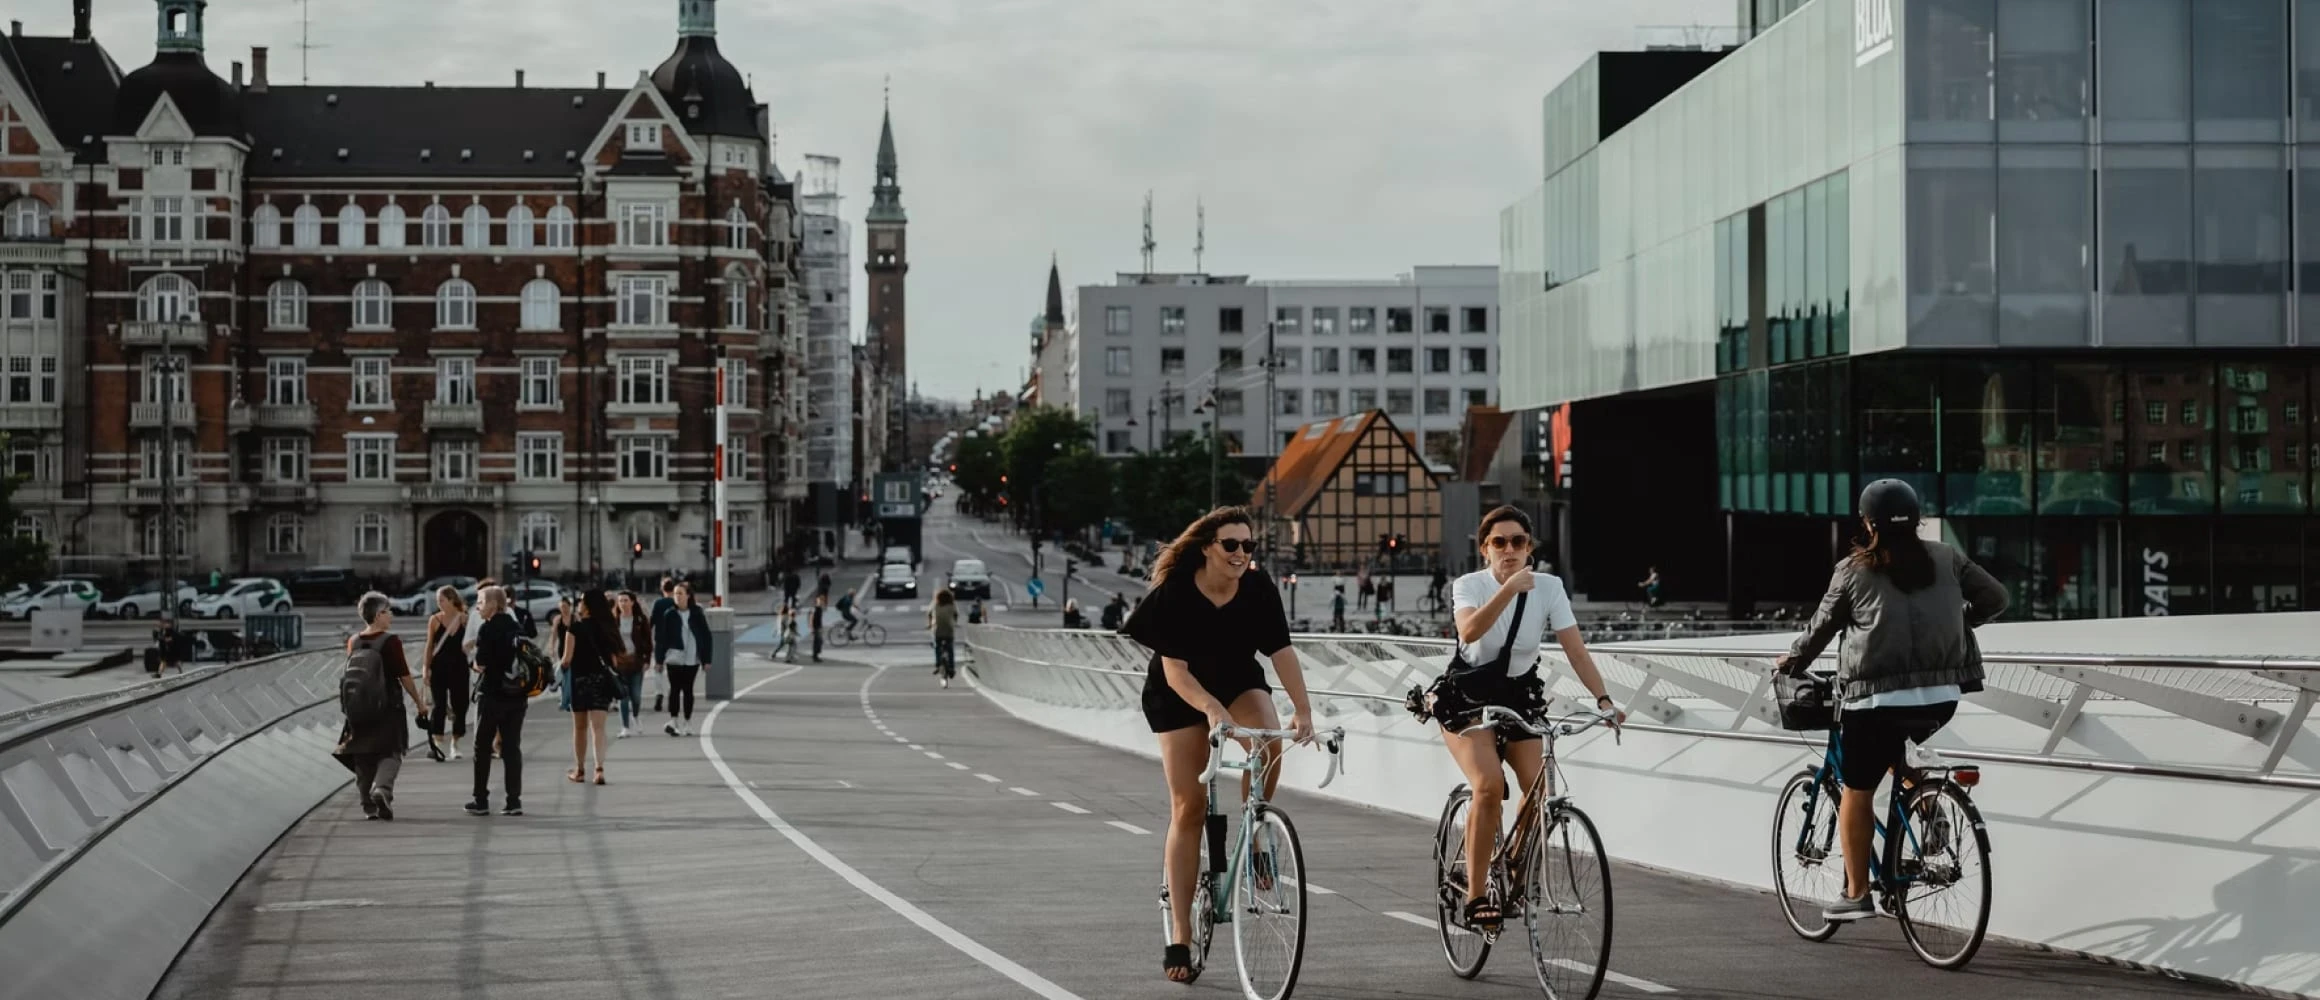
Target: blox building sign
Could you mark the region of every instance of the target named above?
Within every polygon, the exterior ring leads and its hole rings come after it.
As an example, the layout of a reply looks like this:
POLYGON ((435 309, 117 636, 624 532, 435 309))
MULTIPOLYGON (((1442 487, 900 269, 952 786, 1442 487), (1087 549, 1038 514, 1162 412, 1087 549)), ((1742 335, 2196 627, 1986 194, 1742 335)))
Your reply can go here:
POLYGON ((1854 30, 1857 67, 1863 66, 1892 51, 1895 41, 1895 32, 1892 8, 1893 0, 1854 0, 1854 30))

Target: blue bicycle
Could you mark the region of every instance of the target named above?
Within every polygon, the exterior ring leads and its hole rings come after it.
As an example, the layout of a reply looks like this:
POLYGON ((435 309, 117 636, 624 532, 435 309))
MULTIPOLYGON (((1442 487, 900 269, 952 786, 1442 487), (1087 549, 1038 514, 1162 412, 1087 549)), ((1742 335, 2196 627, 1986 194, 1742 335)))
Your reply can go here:
MULTIPOLYGON (((1878 847, 1870 862, 1871 886, 1881 913, 1897 917, 1911 949, 1927 964, 1946 971, 1961 968, 1972 958, 1986 935, 1991 897, 1990 847, 1984 822, 1968 792, 1979 783, 1979 767, 1958 765, 1911 768, 1905 777, 1892 781, 1886 816, 1876 825, 1873 839, 1878 847)), ((1830 939, 1840 925, 1824 918, 1822 908, 1842 896, 1845 877, 1836 821, 1841 794, 1838 731, 1831 728, 1822 763, 1792 775, 1779 797, 1771 841, 1775 888, 1788 924, 1800 937, 1816 942, 1830 939)))

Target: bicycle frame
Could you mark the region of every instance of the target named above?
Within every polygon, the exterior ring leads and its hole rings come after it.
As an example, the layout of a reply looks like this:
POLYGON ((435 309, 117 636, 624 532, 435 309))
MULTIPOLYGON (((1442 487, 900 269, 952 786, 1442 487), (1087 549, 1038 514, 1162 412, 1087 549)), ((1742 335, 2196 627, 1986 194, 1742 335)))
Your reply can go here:
MULTIPOLYGON (((1525 793, 1523 810, 1514 818, 1513 828, 1489 864, 1490 877, 1501 880, 1502 896, 1510 901, 1520 900, 1522 881, 1518 876, 1519 859, 1527 856, 1532 840, 1551 826, 1547 821, 1554 809, 1569 800, 1567 795, 1556 795, 1554 778, 1557 770, 1556 744, 1560 737, 1574 735, 1596 725, 1609 724, 1616 716, 1607 710, 1572 713, 1545 725, 1532 724, 1510 709, 1492 705, 1483 707, 1479 722, 1462 730, 1460 734, 1508 725, 1542 738, 1542 766, 1525 793)), ((1614 740, 1618 741, 1618 728, 1613 728, 1614 740)))
MULTIPOLYGON (((1269 800, 1264 787, 1268 774, 1259 742, 1292 739, 1297 735, 1291 730, 1243 728, 1224 722, 1210 732, 1211 762, 1202 775, 1207 801, 1204 835, 1207 839, 1209 867, 1199 877, 1210 890, 1211 923, 1229 923, 1242 863, 1251 855, 1256 806, 1269 800), (1226 850, 1226 815, 1219 806, 1219 786, 1225 772, 1241 773, 1248 786, 1241 809, 1243 822, 1229 854, 1226 850), (1250 740, 1249 754, 1238 761, 1225 761, 1223 754, 1226 741, 1250 740)), ((1316 730, 1315 737, 1330 756, 1329 769, 1319 787, 1327 787, 1342 770, 1343 728, 1316 730)), ((1280 758, 1275 757, 1271 765, 1277 767, 1280 758)))
MULTIPOLYGON (((1888 796, 1886 814, 1882 820, 1872 818, 1874 847, 1869 859, 1871 890, 1889 894, 1901 892, 1916 879, 1915 873, 1900 872, 1900 852, 1904 841, 1917 848, 1916 831, 1909 821, 1904 801, 1909 789, 1897 775, 1888 796)), ((1807 794, 1804 822, 1800 824, 1797 850, 1802 852, 1812 847, 1804 840, 1816 826, 1822 790, 1832 781, 1841 789, 1841 753, 1837 730, 1832 728, 1821 764, 1811 769, 1814 779, 1807 794)), ((1839 808, 1839 803, 1831 802, 1827 808, 1839 808)))

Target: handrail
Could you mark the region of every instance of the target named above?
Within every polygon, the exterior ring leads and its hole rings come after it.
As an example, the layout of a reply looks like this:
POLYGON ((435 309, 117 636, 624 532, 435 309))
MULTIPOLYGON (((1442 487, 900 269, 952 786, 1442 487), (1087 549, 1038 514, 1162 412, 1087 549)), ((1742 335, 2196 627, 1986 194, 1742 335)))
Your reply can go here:
POLYGON ((79 695, 37 704, 0 715, 0 751, 5 751, 80 723, 95 715, 135 706, 258 665, 289 657, 310 654, 313 650, 292 650, 232 663, 215 665, 176 677, 141 682, 109 691, 79 695), (74 712, 12 732, 4 731, 10 722, 88 706, 90 711, 74 712))

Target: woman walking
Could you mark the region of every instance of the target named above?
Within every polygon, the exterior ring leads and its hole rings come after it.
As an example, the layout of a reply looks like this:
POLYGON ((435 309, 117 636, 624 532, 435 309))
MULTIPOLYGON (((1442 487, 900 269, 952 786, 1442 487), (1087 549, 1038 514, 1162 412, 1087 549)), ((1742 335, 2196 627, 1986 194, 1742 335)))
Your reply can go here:
POLYGON ((794 663, 800 636, 795 606, 785 606, 779 610, 778 623, 777 644, 772 655, 782 655, 785 661, 794 663))
POLYGON ((430 717, 428 756, 438 762, 461 759, 457 741, 465 736, 470 689, 470 663, 464 645, 468 613, 455 587, 443 586, 436 592, 437 611, 427 619, 425 671, 428 692, 433 709, 430 717))
POLYGON ((570 661, 571 628, 575 614, 575 608, 569 594, 559 598, 558 606, 551 627, 551 654, 559 665, 556 674, 555 687, 558 692, 560 711, 572 712, 570 670, 565 665, 570 661))
MULTIPOLYGON (((663 731, 670 736, 691 735, 689 723, 694 705, 694 685, 702 665, 710 661, 713 655, 706 615, 694 602, 691 585, 680 581, 672 592, 673 601, 654 622, 654 647, 665 664, 670 688, 668 703, 670 718, 663 731)), ((793 634, 790 640, 794 649, 794 610, 784 608, 784 618, 793 634)))
POLYGON ((573 726, 574 767, 566 775, 569 782, 582 783, 591 740, 595 755, 594 784, 607 785, 604 762, 608 748, 606 738, 607 713, 619 698, 619 685, 611 661, 611 652, 619 647, 619 640, 612 635, 612 613, 603 591, 591 589, 584 594, 576 619, 565 627, 563 667, 573 726))
POLYGON ((955 595, 947 588, 938 592, 928 612, 928 626, 933 638, 936 662, 934 671, 941 679, 941 685, 947 689, 955 672, 955 636, 958 614, 955 595))
MULTIPOLYGON (((1189 950, 1190 911, 1207 805, 1202 773, 1210 760, 1210 729, 1227 721, 1246 728, 1281 729, 1266 677, 1253 656, 1268 657, 1293 707, 1287 727, 1300 742, 1312 737, 1311 710, 1280 597, 1271 580, 1250 565, 1255 552, 1250 514, 1241 507, 1219 507, 1190 525, 1154 559, 1148 596, 1130 617, 1123 632, 1153 651, 1142 696, 1144 714, 1158 741, 1172 808, 1163 856, 1172 920, 1163 973, 1173 982, 1190 982, 1194 972, 1189 950)), ((1255 751, 1266 758, 1264 795, 1270 796, 1277 784, 1280 743, 1271 740, 1255 751)))
POLYGON ((634 735, 633 724, 642 715, 641 700, 645 666, 652 658, 652 624, 642 610, 635 593, 623 590, 616 598, 613 622, 619 645, 612 657, 618 682, 621 727, 617 738, 626 739, 634 735))
POLYGON ((405 693, 420 714, 429 708, 411 674, 401 639, 392 633, 393 617, 390 598, 378 592, 368 592, 358 602, 358 614, 365 627, 345 644, 350 667, 375 660, 386 704, 382 710, 347 719, 333 755, 354 774, 359 800, 367 818, 391 821, 394 787, 408 743, 408 723, 403 700, 405 693))

